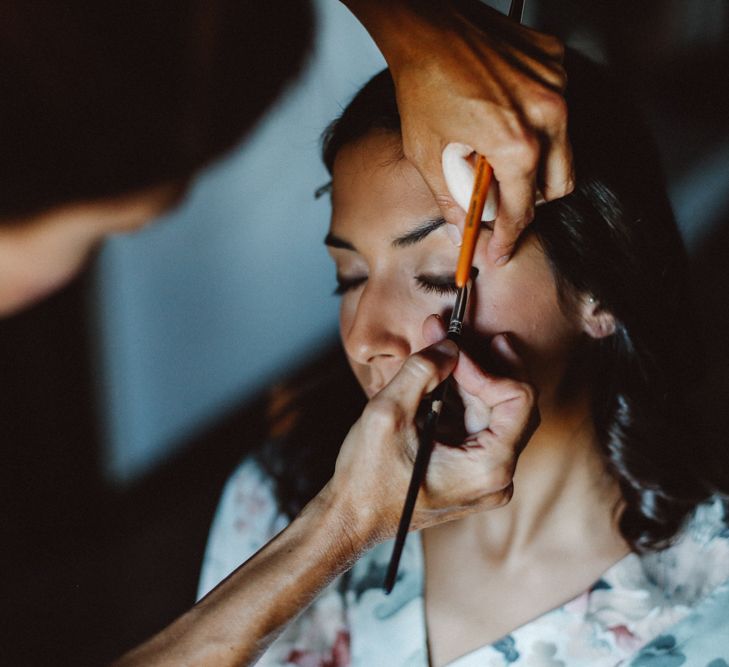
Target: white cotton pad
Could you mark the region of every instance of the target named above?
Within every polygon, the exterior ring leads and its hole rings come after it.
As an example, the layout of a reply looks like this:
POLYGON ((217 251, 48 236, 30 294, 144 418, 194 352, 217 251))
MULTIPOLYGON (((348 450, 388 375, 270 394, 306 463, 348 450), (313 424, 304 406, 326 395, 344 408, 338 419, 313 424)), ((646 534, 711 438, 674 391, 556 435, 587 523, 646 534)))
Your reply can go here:
MULTIPOLYGON (((473 152, 472 148, 466 144, 456 143, 449 143, 444 149, 442 155, 442 165, 445 181, 452 197, 460 207, 467 211, 470 203, 475 179, 475 170, 468 158, 473 152)), ((487 198, 483 211, 482 220, 489 222, 495 220, 498 206, 498 185, 492 177, 487 198)))

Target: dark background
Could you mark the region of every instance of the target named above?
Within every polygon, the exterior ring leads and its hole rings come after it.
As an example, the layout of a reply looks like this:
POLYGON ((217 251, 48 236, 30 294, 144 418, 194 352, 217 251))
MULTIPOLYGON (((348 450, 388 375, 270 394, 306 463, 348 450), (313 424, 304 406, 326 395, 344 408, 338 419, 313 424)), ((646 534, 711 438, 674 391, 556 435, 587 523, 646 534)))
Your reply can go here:
MULTIPOLYGON (((1 571, 3 595, 0 643, 0 663, 7 665, 98 665, 109 661, 165 625, 192 604, 208 528, 224 479, 245 452, 264 437, 264 396, 239 407, 140 481, 122 489, 110 485, 102 475, 101 433, 96 402, 97 379, 92 352, 93 331, 89 293, 93 267, 64 291, 32 310, 0 324, 0 416, 3 464, 0 468, 2 503, 1 571)), ((729 75, 727 13, 725 1, 564 2, 545 0, 538 4, 538 23, 544 28, 607 58, 638 96, 661 149, 672 192, 691 251, 695 290, 710 362, 703 393, 707 422, 714 434, 723 434, 728 423, 726 404, 729 396, 729 270, 729 156, 729 75), (705 166, 711 155, 717 157, 708 173, 705 166), (697 182, 686 197, 686 183, 697 182)), ((310 362, 328 364, 331 356, 310 362)))

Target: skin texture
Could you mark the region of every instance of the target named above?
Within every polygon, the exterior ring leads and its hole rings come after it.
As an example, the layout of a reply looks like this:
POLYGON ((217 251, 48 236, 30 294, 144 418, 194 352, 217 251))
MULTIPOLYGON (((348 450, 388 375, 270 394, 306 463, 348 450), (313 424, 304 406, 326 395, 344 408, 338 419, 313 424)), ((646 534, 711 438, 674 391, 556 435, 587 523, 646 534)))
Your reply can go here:
MULTIPOLYGON (((485 455, 472 463, 502 476, 500 483, 516 490, 510 504, 423 531, 426 566, 426 606, 431 664, 439 666, 500 637, 529 620, 579 595, 628 550, 615 521, 620 495, 616 483, 604 470, 590 413, 589 389, 578 380, 568 380, 576 349, 613 332, 612 316, 596 308, 586 296, 574 295, 566 303, 560 299, 551 269, 536 237, 526 233, 508 266, 495 268, 487 259, 490 230, 484 230, 476 251, 474 265, 481 269, 474 283, 466 341, 453 377, 465 408, 466 437, 460 449, 485 455), (480 393, 475 360, 486 367, 505 369, 517 377, 530 377, 538 389, 541 423, 517 462, 517 452, 489 439, 499 417, 480 393), (451 567, 457 554, 458 568, 451 567)), ((440 211, 420 173, 410 161, 401 158, 400 137, 378 132, 342 149, 335 160, 333 184, 333 216, 328 241, 342 293, 340 320, 341 337, 352 369, 368 396, 375 396, 398 372, 409 357, 440 333, 454 294, 449 290, 458 252, 448 240, 445 223, 423 236, 424 223, 438 219, 440 211), (443 314, 443 319, 422 321, 431 312, 443 314), (413 239, 412 230, 420 230, 420 240, 413 239)), ((437 453, 454 451, 439 446, 437 453)))
MULTIPOLYGON (((512 495, 511 481, 516 459, 538 421, 533 387, 527 383, 519 355, 504 337, 495 337, 493 347, 519 380, 486 373, 465 354, 457 360, 453 346, 433 347, 409 357, 377 392, 343 444, 334 479, 291 526, 206 598, 155 637, 120 660, 118 665, 239 665, 252 663, 291 618, 298 614, 332 578, 344 570, 374 542, 393 536, 412 465, 416 440, 414 415, 422 396, 453 370, 455 379, 472 400, 469 415, 478 437, 462 448, 436 447, 414 517, 414 526, 423 527, 504 505, 512 495)), ((489 18, 494 32, 487 35, 454 7, 439 9, 437 3, 367 1, 346 3, 372 34, 394 71, 406 132, 405 150, 427 179, 439 205, 452 222, 462 222, 462 213, 449 198, 440 173, 440 152, 444 144, 455 139, 469 144, 489 157, 501 182, 503 203, 491 255, 504 257, 531 215, 535 182, 540 182, 548 199, 571 189, 569 151, 564 136, 564 109, 560 90, 564 83, 560 68, 561 48, 555 40, 524 30, 512 35, 495 16, 489 18), (517 49, 536 47, 543 55, 526 56, 517 49), (539 142, 546 137, 545 159, 539 161, 539 142), (515 56, 526 70, 510 64, 515 56)), ((78 271, 105 236, 136 230, 173 205, 184 191, 184 184, 162 184, 108 199, 57 206, 19 220, 0 220, 0 316, 9 315, 65 285, 78 271)), ((431 344, 443 335, 436 319, 420 321, 422 342, 431 344)))
POLYGON ((174 206, 184 194, 184 184, 166 183, 142 191, 109 199, 65 205, 27 219, 6 221, 0 227, 0 317, 10 315, 61 288, 80 271, 95 248, 109 235, 135 231, 143 227, 156 217, 174 206))
MULTIPOLYGON (((455 296, 453 274, 459 250, 448 242, 444 224, 420 241, 402 246, 392 241, 440 217, 439 210, 423 180, 409 160, 397 160, 399 141, 386 133, 343 148, 335 165, 331 239, 346 242, 356 249, 329 247, 343 285, 353 285, 343 296, 340 311, 340 331, 353 371, 369 397, 377 393, 395 374, 405 358, 426 345, 421 323, 431 312, 446 316, 455 296), (440 295, 420 281, 441 285, 440 295)), ((583 320, 565 315, 558 303, 557 292, 550 269, 535 238, 525 237, 516 264, 497 271, 483 259, 492 232, 486 228, 480 236, 475 265, 480 271, 470 305, 472 326, 484 337, 507 332, 525 353, 530 373, 542 388, 555 392, 550 379, 563 374, 569 353, 582 334, 583 320)))
POLYGON ((533 391, 527 383, 485 375, 461 356, 450 341, 443 341, 409 357, 387 385, 373 397, 343 443, 333 478, 286 530, 231 575, 199 603, 162 632, 115 663, 119 667, 142 665, 251 665, 290 620, 302 610, 333 579, 376 543, 394 536, 409 478, 417 440, 413 419, 422 397, 458 366, 454 373, 492 413, 492 424, 480 443, 461 449, 437 447, 414 516, 414 527, 424 527, 504 505, 511 496, 510 477, 516 455, 523 448, 535 424, 533 391))
POLYGON ((465 143, 488 159, 500 188, 500 202, 494 233, 488 248, 487 259, 500 265, 508 262, 520 233, 533 218, 537 187, 546 201, 564 196, 574 189, 572 155, 567 134, 567 110, 563 95, 567 79, 562 65, 563 45, 554 37, 520 26, 476 0, 441 2, 398 0, 345 0, 345 4, 358 16, 380 47, 393 74, 402 121, 404 152, 425 179, 445 218, 462 228, 465 214, 450 196, 442 174, 441 153, 449 142, 465 143))
MULTIPOLYGON (((413 516, 413 528, 423 528, 505 505, 512 496, 511 482, 516 460, 538 422, 533 388, 526 382, 485 373, 466 355, 459 353, 451 341, 435 342, 444 336, 437 319, 425 309, 415 328, 420 328, 423 342, 434 343, 416 353, 414 348, 399 359, 398 368, 378 385, 370 384, 368 405, 343 442, 332 479, 285 531, 255 555, 175 623, 118 662, 117 666, 144 665, 250 665, 296 614, 309 604, 322 588, 376 543, 394 536, 412 468, 417 442, 415 414, 425 394, 451 373, 472 400, 471 415, 475 421, 489 414, 489 424, 482 423, 470 441, 458 449, 437 445, 413 516)), ((497 344, 503 359, 515 368, 522 368, 518 355, 502 336, 497 344)), ((421 179, 422 202, 433 201, 421 179)), ((456 250, 449 241, 446 248, 451 254, 456 250)), ((340 178, 335 175, 335 193, 340 178)))

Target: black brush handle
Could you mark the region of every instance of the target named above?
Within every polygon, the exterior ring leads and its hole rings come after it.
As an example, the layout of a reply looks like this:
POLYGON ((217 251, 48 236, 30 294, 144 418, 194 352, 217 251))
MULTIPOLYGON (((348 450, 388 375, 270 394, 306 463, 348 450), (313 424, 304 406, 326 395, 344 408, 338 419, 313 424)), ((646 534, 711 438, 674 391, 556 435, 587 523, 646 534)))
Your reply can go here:
MULTIPOLYGON (((384 587, 387 594, 391 592, 394 586, 400 559, 411 521, 419 490, 424 481, 434 445, 435 430, 441 413, 448 386, 448 378, 437 386, 430 396, 430 409, 426 416, 423 428, 420 433, 418 449, 398 528, 392 553, 385 579, 384 587)), ((469 285, 459 290, 446 337, 458 344, 460 339, 470 285, 470 280, 469 285)))
MULTIPOLYGON (((431 395, 431 408, 427 415, 419 440, 419 444, 407 493, 384 583, 385 592, 389 594, 393 589, 396 579, 400 559, 411 521, 419 490, 424 481, 434 445, 434 434, 446 394, 448 379, 438 385, 431 395)), ((448 329, 447 337, 459 344, 467 303, 472 281, 477 277, 478 271, 475 267, 471 267, 471 277, 466 287, 459 289, 448 329)), ((511 0, 508 17, 521 24, 525 0, 511 0)))
POLYGON ((384 587, 387 594, 391 592, 395 583, 400 559, 411 521, 419 490, 425 478, 434 445, 434 435, 447 389, 447 380, 441 383, 431 394, 431 408, 426 416, 424 425, 419 438, 419 444, 408 489, 399 524, 391 557, 385 579, 384 587))

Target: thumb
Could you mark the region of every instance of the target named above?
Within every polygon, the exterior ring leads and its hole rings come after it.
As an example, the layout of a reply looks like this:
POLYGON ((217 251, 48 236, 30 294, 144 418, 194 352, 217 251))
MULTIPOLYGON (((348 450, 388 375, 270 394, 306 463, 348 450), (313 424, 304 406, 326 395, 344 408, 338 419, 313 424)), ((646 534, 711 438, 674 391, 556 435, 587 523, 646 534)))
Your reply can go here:
POLYGON ((437 385, 448 377, 455 367, 458 356, 458 347, 454 342, 446 339, 428 347, 409 357, 389 384, 374 397, 371 402, 381 402, 387 404, 394 402, 398 404, 403 412, 408 415, 414 415, 424 395, 429 392, 434 390, 437 385))

